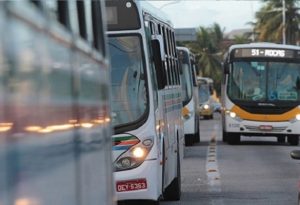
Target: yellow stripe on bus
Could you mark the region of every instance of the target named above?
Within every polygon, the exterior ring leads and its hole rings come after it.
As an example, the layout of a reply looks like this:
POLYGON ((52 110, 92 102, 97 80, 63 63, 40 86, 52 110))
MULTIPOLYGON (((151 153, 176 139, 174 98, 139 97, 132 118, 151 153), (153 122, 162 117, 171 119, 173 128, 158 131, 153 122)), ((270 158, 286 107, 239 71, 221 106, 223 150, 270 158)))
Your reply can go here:
POLYGON ((231 111, 236 113, 240 118, 246 120, 261 121, 276 122, 283 121, 287 121, 291 120, 295 118, 297 114, 300 114, 300 109, 297 107, 289 111, 282 114, 253 114, 246 111, 237 106, 234 106, 231 110, 231 111))

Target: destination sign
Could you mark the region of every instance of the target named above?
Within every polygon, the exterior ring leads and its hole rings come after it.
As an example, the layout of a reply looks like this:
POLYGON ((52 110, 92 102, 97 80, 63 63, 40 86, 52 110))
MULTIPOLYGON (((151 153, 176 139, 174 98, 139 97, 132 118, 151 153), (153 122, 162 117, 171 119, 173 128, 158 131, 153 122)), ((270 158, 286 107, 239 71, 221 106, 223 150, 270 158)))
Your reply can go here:
POLYGON ((123 1, 119 0, 115 1, 111 0, 112 1, 106 1, 106 10, 107 28, 109 31, 122 30, 133 30, 138 29, 141 27, 139 15, 136 5, 132 0, 123 1))
POLYGON ((300 52, 295 50, 280 49, 268 48, 239 48, 234 50, 234 57, 237 58, 259 57, 264 58, 299 58, 300 56, 300 52))

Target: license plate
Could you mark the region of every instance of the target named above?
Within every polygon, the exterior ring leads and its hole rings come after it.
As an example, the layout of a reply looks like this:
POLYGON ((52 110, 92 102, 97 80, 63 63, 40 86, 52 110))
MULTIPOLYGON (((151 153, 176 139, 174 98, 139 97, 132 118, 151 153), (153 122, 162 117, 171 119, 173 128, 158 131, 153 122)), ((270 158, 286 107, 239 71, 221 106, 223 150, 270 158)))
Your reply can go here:
POLYGON ((132 191, 138 190, 147 189, 147 183, 146 179, 135 179, 137 180, 120 181, 119 180, 116 184, 116 188, 117 192, 121 192, 132 191))
POLYGON ((261 130, 266 131, 270 131, 274 128, 270 125, 260 125, 259 128, 261 130))

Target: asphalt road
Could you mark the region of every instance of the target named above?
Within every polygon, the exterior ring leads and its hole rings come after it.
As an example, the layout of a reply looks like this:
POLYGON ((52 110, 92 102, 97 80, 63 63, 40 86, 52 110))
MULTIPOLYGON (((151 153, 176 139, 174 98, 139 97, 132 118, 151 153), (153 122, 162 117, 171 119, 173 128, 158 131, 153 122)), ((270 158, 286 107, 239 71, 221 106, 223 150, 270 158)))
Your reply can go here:
POLYGON ((300 147, 295 146, 291 146, 286 143, 277 143, 276 138, 242 137, 242 142, 238 145, 229 145, 221 141, 221 123, 219 114, 216 113, 213 120, 200 120, 201 142, 190 147, 185 147, 185 156, 182 165, 182 197, 180 201, 170 202, 164 201, 160 203, 163 205, 245 205, 289 205, 297 204, 298 190, 298 181, 300 178, 300 161, 290 159, 290 152, 295 149, 300 149, 300 147))

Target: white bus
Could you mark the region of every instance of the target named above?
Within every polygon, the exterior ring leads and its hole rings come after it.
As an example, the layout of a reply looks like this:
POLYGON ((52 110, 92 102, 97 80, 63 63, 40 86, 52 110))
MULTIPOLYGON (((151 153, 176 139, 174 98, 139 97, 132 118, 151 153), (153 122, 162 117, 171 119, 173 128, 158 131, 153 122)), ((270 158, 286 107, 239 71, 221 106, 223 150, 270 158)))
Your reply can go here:
POLYGON ((111 126, 110 109, 109 77, 110 73, 106 47, 105 28, 103 19, 104 3, 100 0, 92 0, 76 1, 70 0, 60 1, 56 0, 36 1, 1 1, 0 6, 0 70, 0 205, 67 205, 111 205, 116 204, 112 183, 113 183, 111 126))
POLYGON ((124 0, 126 1, 106 1, 107 12, 109 48, 112 68, 111 76, 112 80, 111 86, 112 92, 112 121, 115 133, 113 137, 114 144, 113 151, 115 186, 118 200, 147 200, 151 203, 158 204, 160 199, 179 200, 181 191, 180 186, 180 162, 183 156, 183 124, 181 116, 182 102, 179 69, 175 44, 174 31, 171 23, 160 11, 143 1, 124 0))
POLYGON ((240 142, 240 135, 249 136, 273 136, 277 137, 278 142, 285 142, 286 138, 291 145, 298 145, 298 137, 300 133, 300 69, 300 48, 296 46, 274 44, 270 43, 253 43, 249 44, 235 45, 230 47, 224 63, 224 73, 222 89, 223 117, 223 140, 233 144, 240 142))
POLYGON ((184 47, 177 47, 178 57, 180 66, 181 82, 183 93, 182 91, 183 99, 183 105, 182 114, 184 121, 185 145, 189 146, 196 142, 200 142, 199 129, 199 116, 197 112, 198 100, 198 89, 196 77, 196 70, 195 59, 194 55, 188 48, 184 47))
POLYGON ((213 119, 214 108, 213 103, 214 102, 212 97, 213 91, 213 81, 211 78, 205 77, 197 77, 198 84, 199 100, 199 105, 198 109, 199 115, 203 117, 205 119, 213 119))

